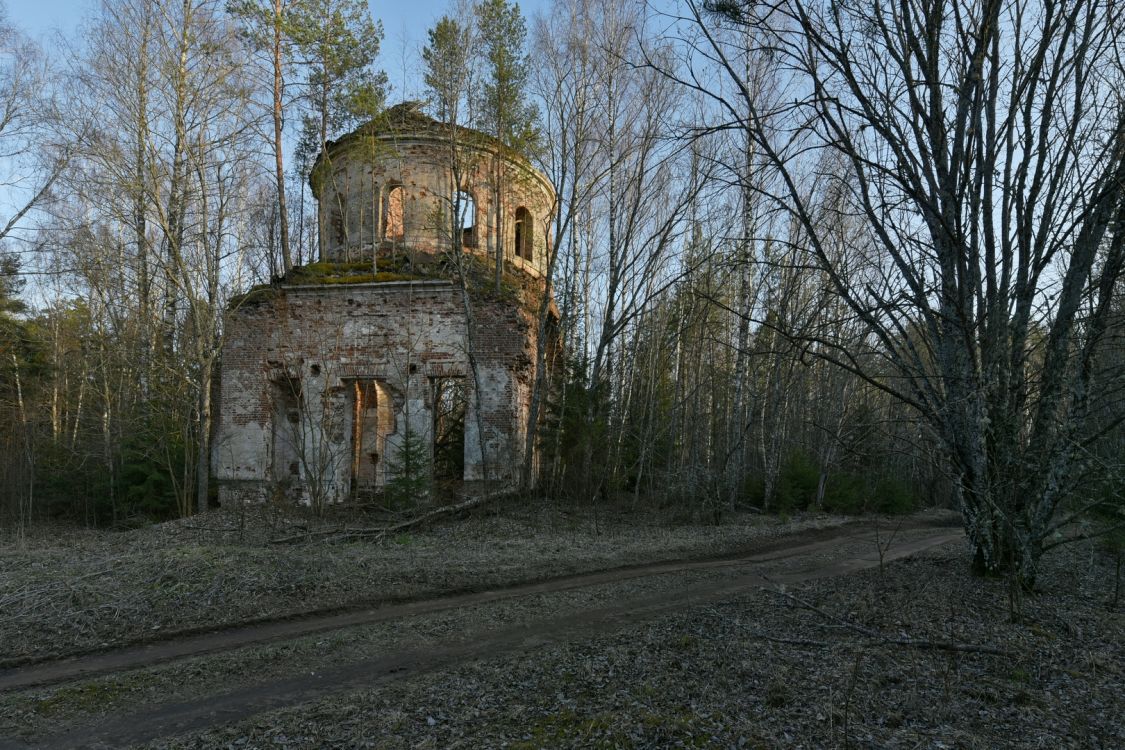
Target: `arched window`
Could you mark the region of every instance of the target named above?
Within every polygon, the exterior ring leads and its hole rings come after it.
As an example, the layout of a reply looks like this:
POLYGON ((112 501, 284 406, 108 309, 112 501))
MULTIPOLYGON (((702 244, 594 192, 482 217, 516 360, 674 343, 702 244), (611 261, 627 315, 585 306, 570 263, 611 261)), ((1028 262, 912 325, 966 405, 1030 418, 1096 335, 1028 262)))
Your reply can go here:
POLYGON ((476 246, 476 207, 475 200, 472 194, 466 191, 458 191, 454 197, 454 206, 459 215, 458 226, 462 235, 462 244, 468 247, 476 246))
POLYGON ((515 213, 515 255, 527 261, 533 260, 533 222, 530 212, 524 207, 518 207, 515 213))
POLYGON ((405 233, 404 225, 405 203, 405 195, 404 188, 400 185, 391 188, 387 193, 384 201, 383 232, 383 240, 393 242, 403 242, 405 233))

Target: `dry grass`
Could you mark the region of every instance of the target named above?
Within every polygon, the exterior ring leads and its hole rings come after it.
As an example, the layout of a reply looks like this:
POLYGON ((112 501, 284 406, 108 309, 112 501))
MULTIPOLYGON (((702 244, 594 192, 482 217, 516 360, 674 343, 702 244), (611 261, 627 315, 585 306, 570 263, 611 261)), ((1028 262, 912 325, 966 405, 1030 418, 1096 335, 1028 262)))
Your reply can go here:
POLYGON ((939 652, 882 644, 766 590, 607 634, 519 654, 483 660, 385 687, 340 694, 327 701, 257 716, 251 721, 153 746, 188 748, 235 747, 625 748, 704 747, 759 748, 1125 748, 1125 630, 1120 609, 1109 609, 1112 560, 1091 546, 1067 548, 1051 558, 1037 594, 1025 600, 1023 620, 1009 621, 1003 583, 970 577, 965 549, 952 545, 937 552, 847 577, 816 581, 793 588, 800 599, 862 628, 896 637, 984 642, 1017 652, 1016 658, 977 653, 939 652))
POLYGON ((40 529, 27 536, 0 538, 0 664, 42 658, 153 638, 172 632, 208 628, 372 601, 420 597, 450 591, 491 587, 553 575, 586 571, 649 560, 712 555, 742 549, 753 541, 790 531, 834 525, 844 520, 820 515, 783 524, 773 517, 747 516, 722 526, 668 525, 655 518, 594 518, 588 513, 575 514, 548 507, 513 507, 443 524, 425 531, 380 540, 333 544, 271 545, 268 540, 302 526, 339 522, 277 516, 263 507, 246 516, 221 512, 126 532, 40 529))

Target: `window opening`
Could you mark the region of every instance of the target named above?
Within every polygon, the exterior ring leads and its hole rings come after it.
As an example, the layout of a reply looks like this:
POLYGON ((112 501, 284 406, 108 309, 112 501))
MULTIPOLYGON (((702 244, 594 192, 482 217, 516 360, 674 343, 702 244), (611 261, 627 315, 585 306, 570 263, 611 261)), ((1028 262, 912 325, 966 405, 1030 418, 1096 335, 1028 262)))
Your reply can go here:
POLYGON ((459 213, 457 226, 461 233, 463 246, 476 246, 476 207, 475 200, 471 193, 464 191, 458 191, 455 195, 454 202, 455 208, 459 213))
POLYGON ((439 377, 431 379, 433 390, 434 440, 433 465, 435 481, 449 484, 461 481, 464 477, 465 422, 468 402, 467 386, 463 377, 439 377))
POLYGON ((393 401, 387 389, 376 380, 357 380, 352 383, 352 434, 351 473, 353 494, 381 486, 385 481, 385 452, 387 436, 395 431, 395 419, 393 401))
POLYGON ((403 186, 395 186, 388 191, 384 208, 383 237, 384 241, 397 242, 402 242, 404 237, 405 192, 403 186))
POLYGON ((347 234, 345 211, 345 198, 343 193, 336 191, 330 199, 328 227, 328 246, 327 250, 331 253, 339 252, 345 247, 347 234))
POLYGON ((518 207, 515 213, 515 255, 525 260, 532 260, 533 234, 532 219, 529 211, 524 207, 518 207))
POLYGON ((271 381, 271 437, 272 447, 271 476, 275 483, 286 485, 297 480, 300 474, 301 444, 301 384, 299 379, 290 376, 271 381))

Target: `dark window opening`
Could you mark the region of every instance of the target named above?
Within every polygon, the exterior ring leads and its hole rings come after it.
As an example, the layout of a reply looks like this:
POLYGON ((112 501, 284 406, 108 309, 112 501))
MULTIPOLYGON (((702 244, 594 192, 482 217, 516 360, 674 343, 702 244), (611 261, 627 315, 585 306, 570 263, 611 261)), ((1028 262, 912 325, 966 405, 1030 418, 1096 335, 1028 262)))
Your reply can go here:
POLYGON ((345 210, 345 199, 343 194, 336 191, 330 201, 328 227, 328 249, 332 251, 339 251, 345 247, 347 239, 347 232, 345 210))
POLYGON ((438 482, 452 483, 459 482, 464 478, 465 425, 468 402, 468 390, 463 377, 440 377, 432 379, 433 395, 433 432, 434 440, 433 459, 434 479, 438 482))
POLYGON ((300 379, 289 377, 284 377, 271 382, 271 477, 275 483, 284 485, 299 475, 302 451, 301 438, 301 408, 302 404, 300 379))
POLYGON ((524 207, 518 207, 515 213, 515 255, 527 261, 533 260, 533 222, 529 211, 524 207))

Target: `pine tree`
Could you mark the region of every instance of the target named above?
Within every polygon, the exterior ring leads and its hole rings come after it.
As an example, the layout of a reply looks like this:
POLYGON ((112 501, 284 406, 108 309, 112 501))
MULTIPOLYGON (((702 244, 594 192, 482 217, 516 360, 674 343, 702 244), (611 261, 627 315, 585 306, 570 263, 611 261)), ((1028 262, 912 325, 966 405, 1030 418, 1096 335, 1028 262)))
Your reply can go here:
POLYGON ((18 256, 12 254, 0 253, 0 315, 12 312, 20 312, 23 308, 23 303, 16 297, 24 285, 24 281, 19 274, 19 267, 18 256))
MULTIPOLYGON (((502 0, 484 0, 477 8, 477 26, 485 63, 485 78, 478 110, 481 128, 502 143, 518 151, 527 152, 533 148, 536 138, 535 123, 538 112, 525 96, 530 70, 529 56, 525 52, 526 26, 517 4, 502 0)), ((504 261, 502 202, 498 199, 495 203, 495 289, 500 292, 504 261)), ((502 172, 500 159, 493 158, 493 179, 495 195, 501 195, 502 172)))
POLYGON ((305 70, 305 98, 310 112, 304 119, 300 147, 306 157, 323 151, 330 135, 355 124, 359 120, 371 118, 383 107, 387 78, 384 72, 373 69, 383 35, 382 24, 371 17, 367 3, 362 0, 294 0, 289 16, 289 31, 298 51, 299 63, 305 70))
POLYGON ((536 108, 528 100, 526 91, 530 72, 530 59, 525 50, 526 40, 526 25, 518 5, 507 0, 484 0, 477 8, 477 26, 484 57, 486 78, 482 87, 479 111, 481 128, 500 141, 516 150, 525 151, 534 145, 536 135, 534 126, 537 118, 536 108))
POLYGON ((462 104, 468 95, 468 82, 470 77, 471 55, 471 28, 448 16, 443 16, 428 32, 428 43, 421 54, 425 65, 424 78, 434 115, 441 121, 447 123, 457 123, 460 118, 462 104))

